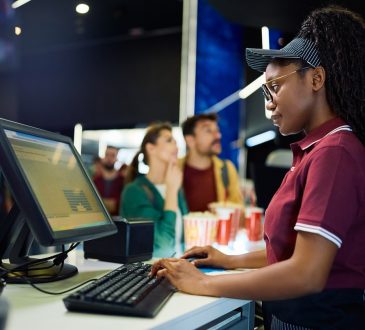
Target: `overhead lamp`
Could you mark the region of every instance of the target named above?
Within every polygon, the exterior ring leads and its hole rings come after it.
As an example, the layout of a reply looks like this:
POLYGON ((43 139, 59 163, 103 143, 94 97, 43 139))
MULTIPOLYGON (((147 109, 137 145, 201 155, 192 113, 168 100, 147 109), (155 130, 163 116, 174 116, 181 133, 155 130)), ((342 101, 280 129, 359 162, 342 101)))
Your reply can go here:
POLYGON ((84 14, 88 13, 90 8, 87 4, 83 3, 81 3, 76 6, 76 12, 80 14, 84 14))
POLYGON ((240 89, 239 96, 240 98, 244 99, 251 95, 253 93, 260 88, 263 83, 265 83, 265 79, 264 75, 260 75, 260 76, 248 85, 241 90, 240 89))
POLYGON ((81 154, 82 142, 82 136, 83 128, 81 124, 79 123, 77 123, 74 127, 74 145, 77 151, 81 154))
POLYGON ((270 49, 270 43, 269 32, 269 28, 265 26, 264 25, 261 29, 262 43, 262 48, 265 49, 270 49))
POLYGON ((22 30, 19 26, 15 26, 15 34, 18 36, 21 34, 22 30))
POLYGON ((251 137, 246 140, 246 143, 247 147, 253 147, 269 141, 272 140, 274 140, 276 136, 276 132, 274 130, 270 130, 265 132, 251 137))
POLYGON ((11 6, 12 6, 13 9, 19 8, 21 6, 30 1, 31 0, 16 0, 18 1, 14 1, 11 6))

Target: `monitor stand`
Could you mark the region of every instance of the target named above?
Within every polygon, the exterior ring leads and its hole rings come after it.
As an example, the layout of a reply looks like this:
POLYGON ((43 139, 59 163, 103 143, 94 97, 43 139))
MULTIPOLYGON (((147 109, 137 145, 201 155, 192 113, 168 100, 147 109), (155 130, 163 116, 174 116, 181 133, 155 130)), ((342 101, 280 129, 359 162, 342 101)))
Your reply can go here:
MULTIPOLYGON (((2 268, 13 269, 23 264, 37 259, 28 257, 29 250, 34 238, 26 222, 26 218, 15 203, 8 215, 0 221, 0 260, 2 268), (7 257, 9 262, 3 262, 7 257)), ((64 263, 57 265, 50 261, 46 262, 41 262, 34 265, 30 265, 23 269, 14 273, 8 273, 5 277, 7 283, 28 283, 29 280, 33 283, 43 283, 56 281, 65 279, 77 274, 78 270, 75 266, 64 263)), ((0 276, 3 272, 0 268, 0 276)))

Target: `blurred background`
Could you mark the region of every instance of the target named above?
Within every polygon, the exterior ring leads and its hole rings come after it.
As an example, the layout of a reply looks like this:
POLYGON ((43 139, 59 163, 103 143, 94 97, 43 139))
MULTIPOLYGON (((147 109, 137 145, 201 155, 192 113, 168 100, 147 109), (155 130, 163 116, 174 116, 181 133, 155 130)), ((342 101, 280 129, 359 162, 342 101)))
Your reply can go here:
MULTIPOLYGON (((64 134, 73 138, 88 167, 96 156, 102 157, 108 144, 119 148, 117 165, 129 162, 140 142, 146 126, 153 121, 170 121, 176 127, 174 131, 182 155, 185 147, 178 124, 194 113, 214 111, 219 114, 219 123, 223 136, 223 158, 231 159, 237 167, 243 182, 251 182, 257 195, 257 204, 265 208, 291 161, 274 161, 268 156, 274 151, 288 150, 289 143, 300 137, 294 136, 282 138, 265 115, 264 100, 257 84, 251 91, 244 89, 261 76, 246 66, 244 48, 259 47, 281 48, 294 37, 302 21, 313 8, 330 3, 326 1, 304 1, 295 3, 291 1, 189 0, 0 0, 0 117, 64 134)), ((342 5, 365 15, 365 2, 355 1, 330 1, 342 5)))

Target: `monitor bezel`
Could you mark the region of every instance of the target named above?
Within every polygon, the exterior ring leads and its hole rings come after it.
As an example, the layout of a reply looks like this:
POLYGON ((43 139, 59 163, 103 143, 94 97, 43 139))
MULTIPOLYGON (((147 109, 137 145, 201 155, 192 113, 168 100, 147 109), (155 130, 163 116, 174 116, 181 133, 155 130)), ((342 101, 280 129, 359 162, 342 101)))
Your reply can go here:
POLYGON ((69 137, 52 132, 15 122, 0 118, 0 166, 8 184, 15 202, 26 218, 26 222, 37 241, 42 245, 47 246, 84 241, 110 235, 117 232, 116 227, 110 215, 105 207, 99 194, 84 165, 80 156, 69 137), (6 129, 68 144, 76 159, 82 172, 90 182, 90 186, 94 191, 95 196, 103 210, 108 223, 92 227, 79 228, 71 230, 61 231, 53 231, 43 210, 36 198, 29 182, 16 156, 5 132, 6 129))

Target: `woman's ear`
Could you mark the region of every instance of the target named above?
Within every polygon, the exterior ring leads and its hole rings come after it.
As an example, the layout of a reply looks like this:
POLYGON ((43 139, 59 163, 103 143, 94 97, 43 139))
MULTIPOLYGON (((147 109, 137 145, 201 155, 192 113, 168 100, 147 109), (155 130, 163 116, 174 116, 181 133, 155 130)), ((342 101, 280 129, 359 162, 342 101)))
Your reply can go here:
POLYGON ((145 148, 148 155, 152 154, 153 153, 155 149, 155 145, 151 143, 146 143, 145 148))
POLYGON ((312 75, 312 82, 313 90, 317 91, 321 89, 324 85, 326 77, 326 75, 325 71, 323 67, 319 66, 319 67, 314 68, 312 75))

